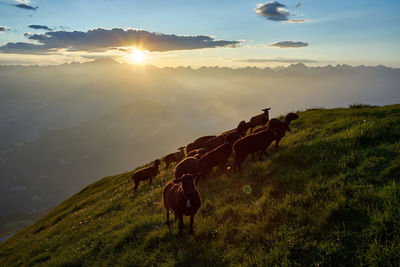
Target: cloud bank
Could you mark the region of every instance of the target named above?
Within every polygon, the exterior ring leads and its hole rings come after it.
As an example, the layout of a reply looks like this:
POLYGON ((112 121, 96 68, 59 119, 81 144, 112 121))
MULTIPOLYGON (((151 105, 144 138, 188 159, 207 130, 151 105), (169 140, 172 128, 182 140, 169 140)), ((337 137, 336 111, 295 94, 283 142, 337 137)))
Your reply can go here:
POLYGON ((109 29, 97 28, 86 32, 78 31, 58 31, 48 32, 41 34, 26 35, 30 41, 36 42, 37 44, 21 42, 16 43, 10 42, 0 47, 0 51, 4 53, 17 53, 26 54, 49 53, 63 49, 71 51, 102 52, 123 47, 136 47, 143 50, 163 52, 178 50, 189 50, 206 48, 227 47, 236 47, 241 43, 238 41, 217 40, 213 37, 205 35, 189 36, 181 36, 170 34, 156 33, 138 29, 127 29, 117 28, 109 29))
POLYGON ((51 31, 49 30, 53 30, 52 29, 44 25, 36 25, 35 24, 27 26, 30 28, 39 30, 40 29, 47 30, 51 31))
POLYGON ((280 48, 296 48, 307 47, 308 45, 308 43, 297 41, 298 42, 290 41, 282 41, 280 42, 276 42, 269 45, 270 46, 280 48))
POLYGON ((290 15, 291 15, 286 5, 280 3, 275 1, 273 1, 265 4, 258 4, 255 10, 257 14, 266 18, 269 20, 273 21, 277 21, 295 23, 301 23, 307 21, 303 19, 298 20, 290 19, 290 15))

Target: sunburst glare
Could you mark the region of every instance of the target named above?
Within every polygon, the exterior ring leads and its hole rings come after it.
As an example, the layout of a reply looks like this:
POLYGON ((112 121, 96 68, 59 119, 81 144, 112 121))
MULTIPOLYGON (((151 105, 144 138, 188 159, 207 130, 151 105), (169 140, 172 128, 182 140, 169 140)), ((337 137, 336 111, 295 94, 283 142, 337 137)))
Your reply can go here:
POLYGON ((132 48, 130 53, 129 56, 129 60, 133 63, 138 64, 142 64, 146 61, 147 57, 146 53, 144 51, 134 48, 132 48))

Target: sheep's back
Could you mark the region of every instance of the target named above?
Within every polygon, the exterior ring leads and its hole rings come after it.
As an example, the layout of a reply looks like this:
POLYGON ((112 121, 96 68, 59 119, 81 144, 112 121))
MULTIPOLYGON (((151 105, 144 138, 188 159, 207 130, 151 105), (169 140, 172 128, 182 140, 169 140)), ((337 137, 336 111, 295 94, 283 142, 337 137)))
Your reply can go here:
POLYGON ((177 164, 175 168, 175 178, 180 178, 182 175, 187 174, 194 174, 198 172, 198 166, 197 168, 198 160, 194 157, 190 157, 186 158, 177 164))

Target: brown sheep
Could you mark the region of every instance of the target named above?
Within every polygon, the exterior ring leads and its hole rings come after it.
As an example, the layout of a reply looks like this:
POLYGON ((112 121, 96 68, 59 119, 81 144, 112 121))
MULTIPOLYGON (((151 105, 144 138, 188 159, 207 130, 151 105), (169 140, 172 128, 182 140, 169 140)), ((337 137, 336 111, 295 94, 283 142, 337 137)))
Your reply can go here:
POLYGON ((166 212, 167 221, 166 222, 169 227, 169 212, 171 208, 175 212, 175 218, 179 218, 179 236, 181 236, 183 227, 183 215, 190 216, 190 226, 189 233, 193 233, 193 229, 194 217, 201 205, 201 201, 200 194, 196 186, 193 181, 194 176, 190 174, 186 174, 181 177, 169 182, 163 189, 163 202, 166 212))
POLYGON ((261 151, 260 158, 261 160, 262 155, 265 154, 265 151, 272 142, 276 138, 277 134, 276 132, 269 128, 267 130, 261 131, 257 133, 251 134, 241 138, 234 143, 233 148, 235 152, 234 167, 234 171, 241 171, 241 164, 249 154, 252 154, 261 151))
POLYGON ((199 154, 201 156, 205 153, 205 149, 204 148, 200 148, 200 149, 193 150, 187 154, 187 157, 192 157, 196 155, 197 154, 199 154))
POLYGON ((257 126, 259 125, 264 126, 269 120, 269 110, 272 108, 266 108, 261 110, 265 113, 258 114, 260 115, 253 116, 250 120, 250 127, 252 130, 257 126))
POLYGON ((194 157, 187 157, 177 164, 175 168, 175 173, 174 177, 176 178, 180 178, 182 175, 187 174, 195 174, 199 172, 198 163, 198 158, 194 157))
POLYGON ((243 137, 246 134, 247 130, 251 128, 251 123, 249 122, 241 121, 238 126, 237 128, 221 133, 221 135, 227 134, 235 132, 239 132, 243 137))
POLYGON ((186 147, 186 153, 190 153, 193 150, 203 148, 206 141, 208 141, 210 139, 215 137, 215 135, 211 135, 209 136, 204 136, 197 139, 193 142, 188 144, 186 147))
POLYGON ((154 165, 149 167, 144 168, 136 171, 133 173, 131 178, 133 179, 135 184, 134 189, 134 191, 137 191, 140 181, 143 181, 149 179, 149 183, 151 184, 152 182, 152 178, 156 176, 159 172, 158 166, 160 165, 160 159, 159 161, 158 159, 154 161, 154 165))
POLYGON ((283 122, 277 119, 271 119, 269 126, 272 129, 277 132, 278 135, 277 135, 275 143, 274 150, 277 151, 279 150, 279 143, 281 139, 285 136, 286 131, 290 132, 291 133, 292 132, 290 127, 289 126, 289 125, 291 121, 299 118, 298 114, 292 113, 288 113, 285 117, 285 121, 283 122))
POLYGON ((285 136, 286 131, 291 132, 291 127, 290 129, 289 125, 291 121, 296 119, 300 116, 294 113, 288 113, 285 117, 285 121, 283 122, 275 118, 270 120, 269 124, 270 125, 258 128, 253 132, 256 133, 265 130, 269 127, 273 129, 276 133, 277 131, 278 136, 276 137, 274 150, 277 151, 279 150, 279 143, 281 139, 285 136))
POLYGON ((209 140, 205 143, 205 147, 206 151, 210 151, 223 144, 227 136, 232 133, 238 133, 242 136, 246 135, 247 130, 250 128, 250 124, 245 122, 246 121, 241 121, 236 129, 231 130, 223 133, 209 140))
POLYGON ((199 169, 203 175, 211 171, 215 166, 220 165, 221 172, 225 172, 226 168, 226 163, 228 159, 232 152, 232 145, 242 136, 235 132, 226 136, 224 144, 223 144, 208 152, 201 157, 198 162, 199 169))
POLYGON ((166 164, 166 168, 169 168, 169 164, 173 162, 178 162, 182 160, 185 156, 185 150, 184 152, 185 147, 181 147, 177 150, 179 150, 179 152, 170 153, 164 157, 164 160, 166 164))

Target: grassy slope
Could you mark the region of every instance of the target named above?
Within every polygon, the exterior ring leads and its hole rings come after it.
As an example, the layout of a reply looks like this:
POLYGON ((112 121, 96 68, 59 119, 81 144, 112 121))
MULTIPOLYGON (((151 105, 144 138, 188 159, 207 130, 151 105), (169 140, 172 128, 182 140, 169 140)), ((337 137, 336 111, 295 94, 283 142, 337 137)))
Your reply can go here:
POLYGON ((132 193, 133 185, 127 173, 105 178, 87 187, 66 201, 40 220, 0 245, 0 266, 41 264, 53 266, 104 265, 152 265, 159 264, 172 265, 205 264, 234 265, 249 264, 268 265, 272 264, 293 265, 396 265, 400 259, 400 105, 382 107, 360 107, 348 109, 314 109, 299 113, 300 118, 291 125, 294 134, 288 134, 281 144, 281 151, 265 161, 252 163, 249 159, 244 163, 244 173, 223 175, 214 173, 206 180, 199 183, 203 204, 195 219, 195 234, 189 237, 186 227, 182 240, 176 237, 177 223, 169 230, 165 224, 165 216, 161 201, 162 186, 173 176, 173 168, 165 170, 165 164, 152 187, 143 183, 137 196, 132 193))

